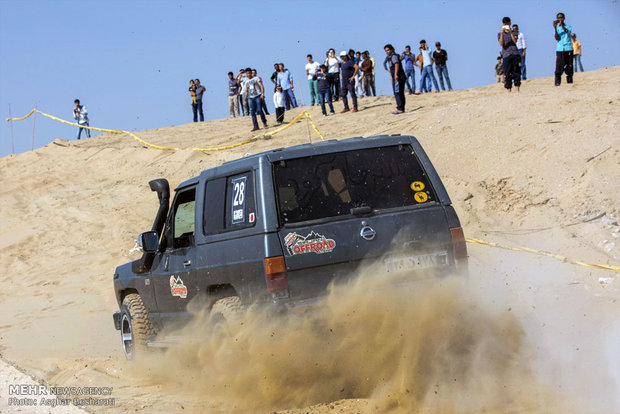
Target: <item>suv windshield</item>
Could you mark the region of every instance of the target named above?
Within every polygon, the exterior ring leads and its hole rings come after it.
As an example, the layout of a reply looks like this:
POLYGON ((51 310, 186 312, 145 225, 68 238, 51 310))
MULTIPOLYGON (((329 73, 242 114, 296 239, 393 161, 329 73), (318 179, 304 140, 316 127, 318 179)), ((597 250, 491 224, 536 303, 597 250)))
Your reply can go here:
POLYGON ((391 146, 325 154, 283 161, 274 164, 274 173, 277 192, 280 222, 284 224, 351 214, 352 208, 367 207, 365 211, 396 208, 435 201, 435 195, 428 179, 410 145, 391 146))

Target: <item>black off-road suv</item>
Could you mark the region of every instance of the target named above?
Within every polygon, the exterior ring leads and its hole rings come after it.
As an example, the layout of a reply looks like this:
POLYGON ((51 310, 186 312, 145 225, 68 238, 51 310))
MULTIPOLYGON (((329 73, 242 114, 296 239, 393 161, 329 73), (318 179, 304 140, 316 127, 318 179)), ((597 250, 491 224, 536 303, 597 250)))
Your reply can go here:
POLYGON ((137 346, 158 346, 155 334, 169 323, 180 324, 192 317, 186 305, 193 299, 205 300, 213 313, 221 313, 224 317, 250 303, 262 302, 279 310, 311 304, 324 296, 330 283, 347 279, 364 260, 379 260, 388 272, 431 273, 444 274, 467 268, 467 254, 464 236, 458 218, 440 178, 415 137, 394 135, 328 141, 273 150, 230 162, 204 171, 199 175, 180 184, 170 205, 169 184, 164 178, 151 181, 149 187, 158 194, 160 205, 151 230, 138 236, 144 252, 142 258, 117 268, 114 277, 114 288, 120 309, 114 315, 115 328, 121 331, 122 345, 127 358, 132 358, 137 346))

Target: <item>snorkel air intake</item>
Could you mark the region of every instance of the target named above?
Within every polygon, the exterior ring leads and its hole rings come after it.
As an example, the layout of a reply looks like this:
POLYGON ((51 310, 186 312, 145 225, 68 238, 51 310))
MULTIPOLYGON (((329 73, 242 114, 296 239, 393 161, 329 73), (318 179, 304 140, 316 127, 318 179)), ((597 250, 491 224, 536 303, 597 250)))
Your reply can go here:
MULTIPOLYGON (((160 202, 159 206, 151 231, 154 231, 161 236, 169 208, 169 203, 170 193, 169 184, 166 179, 161 178, 149 182, 149 185, 152 191, 156 191, 160 202)), ((132 263, 132 271, 137 274, 147 272, 151 267, 156 253, 147 253, 145 252, 141 258, 133 262, 132 263)))

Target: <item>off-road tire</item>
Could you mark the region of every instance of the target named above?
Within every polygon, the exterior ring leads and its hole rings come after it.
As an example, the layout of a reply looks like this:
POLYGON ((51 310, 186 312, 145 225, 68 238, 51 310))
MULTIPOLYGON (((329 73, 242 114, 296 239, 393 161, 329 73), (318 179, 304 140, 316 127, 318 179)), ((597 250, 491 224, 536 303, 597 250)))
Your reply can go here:
POLYGON ((213 305, 211 309, 209 318, 213 329, 213 334, 217 336, 234 336, 241 324, 244 311, 244 307, 239 297, 237 296, 230 296, 217 300, 213 305))
POLYGON ((147 345, 147 341, 155 336, 156 332, 150 320, 148 312, 140 296, 134 292, 126 296, 123 300, 121 308, 121 337, 122 345, 125 355, 128 360, 134 359, 136 355, 146 350, 147 345))

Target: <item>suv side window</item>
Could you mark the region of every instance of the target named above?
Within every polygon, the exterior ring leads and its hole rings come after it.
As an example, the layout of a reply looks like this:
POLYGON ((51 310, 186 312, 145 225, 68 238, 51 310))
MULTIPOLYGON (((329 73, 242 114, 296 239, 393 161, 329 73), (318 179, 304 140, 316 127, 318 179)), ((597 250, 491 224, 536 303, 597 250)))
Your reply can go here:
POLYGON ((218 178, 207 182, 205 194, 204 231, 206 235, 216 234, 232 230, 253 226, 256 221, 254 185, 254 175, 252 171, 231 176, 218 178))
POLYGON ((178 194, 174 207, 173 228, 173 248, 180 248, 190 246, 194 244, 195 228, 195 187, 184 191, 178 194))
POLYGON ((254 186, 254 179, 252 171, 227 177, 226 206, 225 211, 225 229, 235 229, 253 226, 256 220, 254 186))

